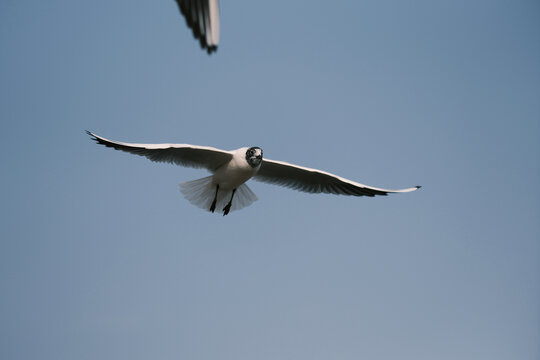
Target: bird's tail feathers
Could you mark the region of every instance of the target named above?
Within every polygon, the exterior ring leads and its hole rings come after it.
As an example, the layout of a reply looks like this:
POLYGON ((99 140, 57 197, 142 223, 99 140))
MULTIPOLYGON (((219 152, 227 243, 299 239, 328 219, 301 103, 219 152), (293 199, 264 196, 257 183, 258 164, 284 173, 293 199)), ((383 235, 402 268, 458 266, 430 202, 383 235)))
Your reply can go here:
MULTIPOLYGON (((184 196, 190 203, 209 212, 215 195, 216 187, 212 180, 213 176, 209 176, 203 178, 191 181, 180 183, 180 190, 184 196)), ((252 191, 246 184, 241 184, 237 189, 233 199, 230 211, 239 210, 250 205, 259 198, 255 195, 252 191)), ((222 209, 226 206, 230 199, 232 194, 232 190, 225 190, 219 189, 216 204, 216 212, 221 213, 222 209)))

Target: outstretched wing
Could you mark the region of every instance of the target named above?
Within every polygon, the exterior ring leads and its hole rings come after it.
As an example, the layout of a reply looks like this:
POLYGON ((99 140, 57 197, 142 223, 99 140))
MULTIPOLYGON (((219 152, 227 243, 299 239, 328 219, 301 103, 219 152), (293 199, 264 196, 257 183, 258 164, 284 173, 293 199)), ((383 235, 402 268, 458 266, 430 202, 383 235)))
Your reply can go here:
POLYGON ((393 190, 377 188, 364 185, 338 176, 333 174, 280 161, 264 159, 258 172, 253 178, 255 180, 283 186, 304 192, 315 193, 327 193, 360 196, 365 196, 386 195, 389 193, 411 192, 421 187, 419 186, 398 190, 393 190))
POLYGON ((192 29, 193 35, 200 42, 201 48, 206 49, 209 55, 216 50, 219 42, 220 26, 219 11, 218 0, 176 0, 177 3, 181 12, 184 16, 188 27, 192 29))
POLYGON ((87 134, 91 136, 97 143, 119 150, 146 157, 151 160, 157 162, 165 162, 193 168, 204 168, 213 172, 221 166, 231 160, 234 155, 230 152, 211 147, 200 146, 185 144, 141 144, 118 142, 109 140, 87 131, 87 134))

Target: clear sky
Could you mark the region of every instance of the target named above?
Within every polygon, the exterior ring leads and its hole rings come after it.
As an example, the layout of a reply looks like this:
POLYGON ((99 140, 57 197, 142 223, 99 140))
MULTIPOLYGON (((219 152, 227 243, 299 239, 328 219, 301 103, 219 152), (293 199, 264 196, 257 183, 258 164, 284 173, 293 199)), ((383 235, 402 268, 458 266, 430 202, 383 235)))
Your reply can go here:
POLYGON ((229 360, 484 359, 540 359, 540 3, 536 1, 409 1, 391 0, 283 1, 221 1, 221 42, 217 53, 207 57, 192 37, 173 0, 0 1, 1 222, 0 227, 0 359, 212 359, 229 360), (260 145, 266 157, 324 170, 372 186, 394 188, 424 185, 418 192, 371 198, 305 194, 262 183, 248 182, 260 199, 249 207, 224 217, 193 207, 179 192, 178 183, 207 176, 207 172, 163 164, 98 146, 83 132, 87 129, 118 141, 191 143, 229 149, 260 145))

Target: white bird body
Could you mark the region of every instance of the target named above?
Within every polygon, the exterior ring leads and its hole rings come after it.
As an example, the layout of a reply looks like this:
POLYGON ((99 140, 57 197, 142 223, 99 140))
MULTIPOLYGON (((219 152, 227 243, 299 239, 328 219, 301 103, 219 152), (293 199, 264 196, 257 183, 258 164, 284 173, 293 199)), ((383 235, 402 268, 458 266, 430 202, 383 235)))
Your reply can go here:
POLYGON ((213 185, 220 184, 220 189, 227 190, 232 190, 243 184, 255 175, 260 168, 260 164, 254 168, 248 164, 245 159, 245 155, 248 148, 244 147, 231 152, 233 156, 231 160, 217 169, 213 176, 213 185))
POLYGON ((372 197, 376 195, 386 195, 390 193, 402 193, 417 190, 420 186, 397 190, 382 189, 361 184, 324 171, 300 166, 280 161, 264 159, 262 149, 255 147, 244 147, 231 151, 226 151, 211 147, 185 144, 141 144, 118 142, 106 139, 90 132, 86 132, 98 143, 119 150, 146 157, 153 161, 173 163, 178 165, 199 168, 204 168, 211 172, 212 176, 186 182, 180 184, 180 190, 191 203, 213 213, 216 208, 222 209, 224 216, 234 210, 238 210, 251 204, 258 199, 245 183, 250 179, 288 187, 297 190, 310 193, 329 193, 345 195, 372 197))

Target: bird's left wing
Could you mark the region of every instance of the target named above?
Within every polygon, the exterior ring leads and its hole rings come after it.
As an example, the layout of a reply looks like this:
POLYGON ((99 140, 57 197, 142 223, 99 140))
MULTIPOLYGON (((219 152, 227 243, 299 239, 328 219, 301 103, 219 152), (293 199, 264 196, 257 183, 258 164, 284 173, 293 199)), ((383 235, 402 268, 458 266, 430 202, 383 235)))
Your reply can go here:
POLYGON ((118 142, 109 140, 87 131, 87 134, 91 136, 97 143, 119 150, 146 157, 153 161, 171 163, 183 166, 195 168, 204 168, 213 172, 221 166, 231 160, 234 155, 230 152, 211 147, 191 145, 187 144, 141 144, 118 142))
POLYGON ((177 3, 181 12, 185 17, 187 25, 192 29, 194 37, 199 40, 201 48, 205 49, 210 54, 217 49, 220 33, 220 25, 218 0, 176 0, 177 3))
POLYGON ((255 180, 270 183, 287 187, 304 192, 315 193, 327 193, 358 196, 365 196, 386 195, 389 193, 395 193, 408 192, 416 190, 421 187, 419 186, 405 189, 395 190, 377 188, 364 185, 338 176, 333 174, 280 161, 264 159, 258 172, 253 178, 255 180))

